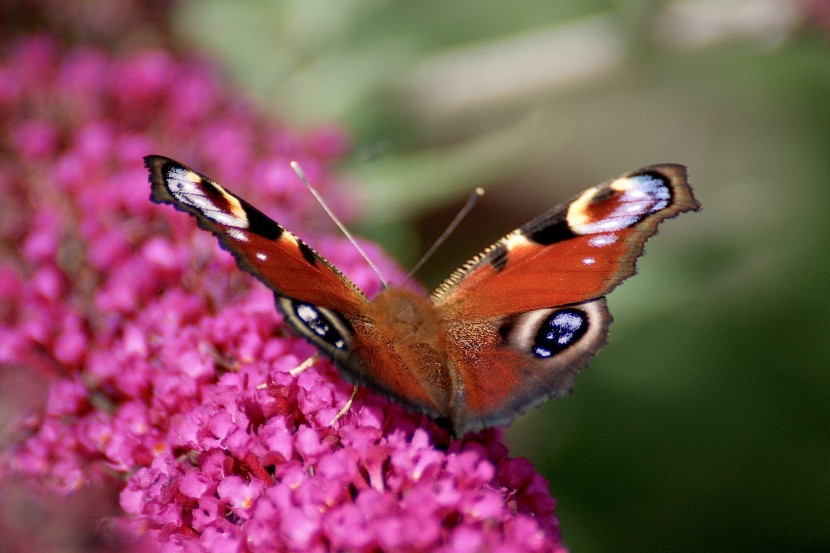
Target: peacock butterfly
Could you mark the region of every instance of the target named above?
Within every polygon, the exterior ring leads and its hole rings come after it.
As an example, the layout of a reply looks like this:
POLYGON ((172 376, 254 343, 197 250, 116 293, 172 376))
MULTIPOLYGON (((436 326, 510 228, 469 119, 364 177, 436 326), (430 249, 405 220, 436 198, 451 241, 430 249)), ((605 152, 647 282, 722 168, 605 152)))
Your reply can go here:
POLYGON ((570 392, 576 374, 605 343, 611 319, 604 296, 635 272, 635 262, 661 221, 700 208, 687 181, 685 167, 674 164, 655 165, 633 171, 582 192, 568 203, 557 206, 503 237, 455 271, 427 298, 407 288, 388 286, 370 300, 336 268, 299 239, 250 204, 204 176, 169 158, 154 155, 144 158, 150 173, 153 203, 168 203, 196 217, 198 226, 215 234, 223 248, 233 254, 240 268, 256 277, 275 293, 276 304, 292 328, 332 359, 346 379, 372 388, 445 424, 457 436, 486 427, 504 424, 550 397, 570 392))

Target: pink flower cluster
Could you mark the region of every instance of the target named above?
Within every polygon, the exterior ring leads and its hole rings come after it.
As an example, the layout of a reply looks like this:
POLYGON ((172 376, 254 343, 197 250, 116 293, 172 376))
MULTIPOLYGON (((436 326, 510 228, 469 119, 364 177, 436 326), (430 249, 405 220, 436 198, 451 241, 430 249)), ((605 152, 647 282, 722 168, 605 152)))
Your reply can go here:
MULTIPOLYGON (((40 35, 5 46, 0 69, 0 367, 45 383, 40 406, 19 416, 0 456, 0 484, 23 480, 77 498, 96 484, 115 487, 121 510, 109 524, 132 537, 142 536, 161 551, 261 552, 300 551, 554 551, 562 545, 547 484, 524 459, 510 459, 497 431, 482 432, 451 443, 440 428, 363 389, 346 415, 330 426, 352 391, 328 362, 322 360, 297 375, 290 371, 314 353, 310 345, 286 332, 268 291, 235 268, 232 260, 192 219, 168 207, 151 204, 142 156, 155 152, 177 158, 224 182, 291 228, 318 235, 310 220, 324 220, 287 163, 295 158, 330 199, 337 194, 326 167, 348 147, 343 134, 332 128, 301 134, 264 120, 222 86, 218 75, 202 63, 182 61, 162 51, 141 51, 120 58, 89 48, 66 51, 40 35)), ((311 242, 370 295, 379 284, 352 247, 323 233, 311 242)), ((381 252, 368 248, 390 277, 400 274, 381 252)), ((0 513, 0 533, 11 536, 15 530, 0 513)), ((15 391, 0 391, 0 404, 15 391)))

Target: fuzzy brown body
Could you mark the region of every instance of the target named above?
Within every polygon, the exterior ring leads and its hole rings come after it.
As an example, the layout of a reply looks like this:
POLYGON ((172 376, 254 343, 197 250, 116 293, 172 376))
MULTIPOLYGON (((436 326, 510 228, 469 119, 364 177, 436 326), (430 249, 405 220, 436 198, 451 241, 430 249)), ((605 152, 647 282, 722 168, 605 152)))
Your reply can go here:
MULTIPOLYGON (((370 325, 373 336, 387 347, 382 348, 364 347, 355 352, 363 359, 371 358, 372 362, 366 364, 385 363, 395 367, 394 373, 407 380, 387 390, 394 396, 398 396, 402 390, 411 390, 414 383, 425 392, 419 400, 432 407, 428 410, 437 417, 448 418, 453 401, 452 392, 455 382, 449 363, 446 346, 447 324, 441 313, 429 299, 413 291, 402 288, 391 287, 380 292, 368 306, 369 315, 365 320, 365 324, 370 325)), ((355 335, 360 335, 363 329, 354 321, 355 335)), ((383 382, 371 384, 383 388, 383 382)), ((408 398, 395 398, 406 403, 408 398)), ((366 343, 377 343, 372 339, 366 343)))
POLYGON ((575 376, 604 343, 611 320, 604 296, 635 271, 635 261, 659 223, 682 212, 700 209, 687 182, 685 167, 669 164, 646 167, 586 190, 568 203, 555 207, 499 240, 452 274, 428 299, 404 288, 388 287, 370 301, 344 275, 303 242, 242 199, 202 175, 168 158, 150 155, 144 160, 150 172, 153 202, 169 203, 195 217, 199 226, 215 234, 223 247, 233 254, 239 266, 274 291, 278 306, 291 326, 333 360, 347 379, 367 385, 404 404, 444 422, 454 434, 506 423, 549 397, 570 392, 575 376))

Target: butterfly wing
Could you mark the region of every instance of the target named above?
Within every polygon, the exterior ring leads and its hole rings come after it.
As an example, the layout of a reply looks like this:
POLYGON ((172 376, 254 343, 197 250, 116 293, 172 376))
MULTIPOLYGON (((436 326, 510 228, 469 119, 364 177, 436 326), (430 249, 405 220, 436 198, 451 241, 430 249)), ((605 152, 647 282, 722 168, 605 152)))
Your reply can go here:
POLYGON ((345 314, 356 314, 364 310, 367 300, 360 290, 337 269, 298 238, 244 200, 208 178, 173 160, 160 156, 147 156, 144 163, 150 171, 152 190, 151 200, 157 203, 167 203, 194 216, 200 227, 214 234, 222 246, 234 256, 239 266, 257 278, 278 295, 319 306, 345 314))
POLYGON ((444 392, 412 372, 386 343, 383 331, 376 323, 376 314, 362 292, 331 264, 295 236, 248 203, 213 181, 178 162, 162 156, 147 156, 144 163, 150 171, 151 199, 157 203, 168 203, 195 217, 200 227, 213 233, 223 247, 234 256, 240 268, 253 275, 275 293, 277 306, 293 329, 334 360, 347 380, 367 385, 403 403, 435 417, 445 417, 447 401, 444 392))
POLYGON ((445 314, 449 327, 448 355, 460 386, 452 405, 454 426, 458 432, 504 423, 551 396, 570 392, 574 376, 605 343, 611 319, 603 296, 635 272, 635 262, 660 222, 682 212, 700 209, 687 182, 685 167, 666 163, 630 172, 587 190, 569 202, 544 213, 497 242, 459 269, 433 293, 433 301, 445 314))
POLYGON ((642 254, 645 242, 654 234, 659 223, 684 211, 700 209, 686 180, 685 166, 664 164, 633 171, 587 190, 568 203, 555 207, 509 234, 468 262, 437 288, 432 297, 436 304, 468 317, 473 317, 519 313, 532 309, 578 302, 603 296, 635 272, 635 260, 642 254))

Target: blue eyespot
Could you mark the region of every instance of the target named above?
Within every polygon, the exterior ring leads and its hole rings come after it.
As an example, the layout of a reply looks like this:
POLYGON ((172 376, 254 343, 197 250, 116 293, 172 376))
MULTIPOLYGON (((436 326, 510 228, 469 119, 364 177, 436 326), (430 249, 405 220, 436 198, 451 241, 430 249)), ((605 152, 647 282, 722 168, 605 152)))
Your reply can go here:
POLYGON ((540 326, 533 341, 532 350, 533 355, 543 359, 552 357, 578 342, 588 329, 588 321, 586 313, 580 310, 572 308, 566 308, 552 313, 540 326))

